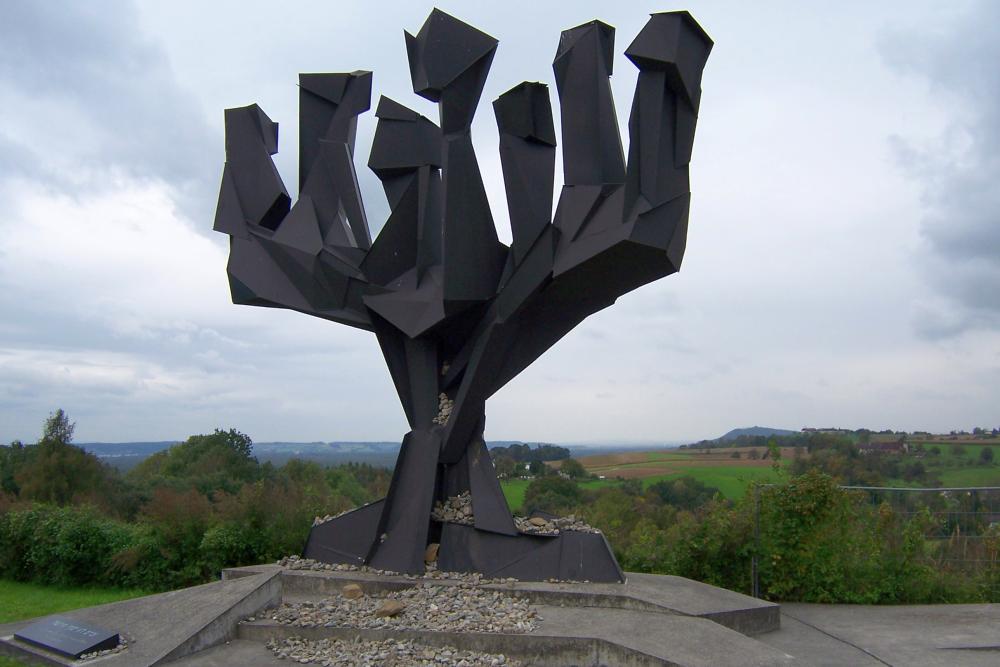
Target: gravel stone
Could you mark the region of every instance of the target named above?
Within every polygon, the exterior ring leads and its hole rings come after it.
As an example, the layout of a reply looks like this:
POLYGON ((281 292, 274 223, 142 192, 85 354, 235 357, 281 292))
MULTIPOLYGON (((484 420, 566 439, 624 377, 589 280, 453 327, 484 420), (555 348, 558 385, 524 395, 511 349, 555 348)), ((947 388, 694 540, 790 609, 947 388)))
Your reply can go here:
POLYGON ((81 662, 116 654, 123 652, 128 649, 128 642, 125 637, 119 636, 119 644, 114 648, 82 654, 79 659, 81 662))
MULTIPOLYGON (((557 535, 563 531, 572 531, 594 533, 602 532, 573 515, 551 519, 537 516, 531 517, 514 517, 515 526, 519 532, 528 534, 543 535, 557 535)), ((466 525, 475 525, 471 493, 466 491, 456 496, 449 497, 444 501, 436 502, 431 514, 431 518, 436 521, 466 525)))
POLYGON ((329 639, 309 640, 299 637, 291 637, 283 640, 269 640, 267 646, 277 657, 301 664, 320 664, 326 667, 435 667, 443 665, 467 667, 521 667, 521 663, 502 654, 490 654, 447 647, 429 647, 410 640, 404 641, 397 640, 369 641, 358 640, 350 641, 329 639))
POLYGON ((382 618, 387 617, 396 617, 406 609, 406 605, 394 599, 386 599, 375 612, 376 617, 382 618))
POLYGON ((454 406, 454 401, 448 398, 447 394, 443 393, 439 393, 439 413, 432 421, 433 423, 441 425, 447 424, 454 406))
POLYGON ((342 594, 345 598, 355 600, 353 599, 358 599, 364 596, 364 592, 360 585, 356 584, 347 584, 342 589, 342 594))
POLYGON ((489 590, 465 583, 457 585, 442 585, 426 582, 409 589, 391 592, 380 598, 368 596, 355 600, 350 600, 338 595, 314 601, 286 602, 268 613, 270 621, 294 627, 334 627, 404 629, 461 632, 528 633, 535 629, 540 618, 527 600, 513 597, 499 591, 489 590))

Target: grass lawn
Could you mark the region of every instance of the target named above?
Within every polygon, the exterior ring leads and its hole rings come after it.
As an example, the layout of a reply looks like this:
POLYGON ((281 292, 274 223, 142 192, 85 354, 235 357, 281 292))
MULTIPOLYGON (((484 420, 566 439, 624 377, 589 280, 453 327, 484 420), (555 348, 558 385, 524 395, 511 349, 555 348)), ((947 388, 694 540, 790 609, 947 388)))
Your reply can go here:
MULTIPOLYGON (((0 623, 7 623, 85 607, 103 604, 145 595, 144 591, 91 588, 67 588, 44 586, 36 584, 0 580, 0 623)), ((0 655, 0 667, 21 667, 35 663, 29 663, 0 655)))
POLYGON ((142 591, 93 588, 60 588, 27 583, 0 580, 0 624, 91 606, 137 597, 146 594, 142 591))
POLYGON ((515 513, 519 511, 524 501, 525 491, 532 480, 524 479, 514 479, 501 482, 501 486, 509 507, 515 513))

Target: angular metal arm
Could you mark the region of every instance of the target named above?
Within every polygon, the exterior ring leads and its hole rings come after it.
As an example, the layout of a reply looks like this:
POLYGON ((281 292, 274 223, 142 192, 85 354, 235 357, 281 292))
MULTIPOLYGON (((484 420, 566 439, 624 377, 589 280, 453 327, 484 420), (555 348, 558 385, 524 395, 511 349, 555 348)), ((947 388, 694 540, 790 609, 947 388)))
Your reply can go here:
POLYGON ((302 148, 300 152, 300 196, 294 208, 271 158, 278 150, 278 126, 256 105, 226 110, 226 158, 214 229, 231 236, 230 257, 227 269, 234 303, 290 309, 363 329, 372 329, 370 317, 361 300, 368 283, 360 267, 371 239, 352 161, 356 116, 368 108, 372 75, 366 71, 349 74, 301 75, 302 148))
POLYGON ((598 21, 563 32, 554 64, 563 119, 563 157, 565 181, 552 225, 542 223, 547 217, 546 180, 551 171, 551 113, 544 85, 524 83, 501 96, 494 104, 501 133, 501 149, 514 241, 506 278, 486 317, 450 368, 447 380, 457 381, 475 359, 488 386, 468 390, 469 400, 483 402, 588 316, 613 304, 620 295, 679 270, 684 253, 689 199, 688 170, 700 97, 700 77, 713 43, 686 11, 655 14, 625 52, 640 70, 630 118, 629 162, 625 168, 609 85, 614 29, 598 21))

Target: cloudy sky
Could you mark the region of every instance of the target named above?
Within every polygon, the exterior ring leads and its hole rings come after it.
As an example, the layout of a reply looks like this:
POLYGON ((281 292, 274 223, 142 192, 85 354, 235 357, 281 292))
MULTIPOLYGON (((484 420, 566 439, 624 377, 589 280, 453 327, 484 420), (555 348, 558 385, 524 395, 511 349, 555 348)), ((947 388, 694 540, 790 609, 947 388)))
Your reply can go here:
MULTIPOLYGON (((682 272, 627 295, 580 326, 489 402, 487 438, 571 442, 659 442, 714 437, 737 426, 828 426, 940 430, 1000 425, 1000 38, 1000 2, 701 2, 675 6, 642 2, 442 2, 437 6, 494 35, 501 41, 473 133, 501 237, 509 240, 495 124, 488 102, 523 79, 554 83, 550 66, 561 30, 598 17, 617 28, 614 87, 624 132, 636 69, 620 54, 652 11, 688 8, 717 43, 707 67, 692 169, 693 198, 687 254, 682 272)), ((433 5, 415 2, 194 2, 46 2, 7 0, 0 4, 0 442, 36 439, 47 413, 62 406, 77 421, 77 441, 162 440, 234 426, 257 440, 398 440, 407 427, 373 335, 289 312, 231 305, 225 275, 227 238, 210 232, 223 156, 223 108, 257 103, 282 126, 278 166, 291 192, 297 181, 297 73, 373 69, 374 89, 435 118, 435 109, 410 91, 402 30, 416 31, 433 5)), ((369 218, 377 228, 388 212, 381 188, 365 166, 374 121, 371 112, 361 119, 357 160, 369 218)))

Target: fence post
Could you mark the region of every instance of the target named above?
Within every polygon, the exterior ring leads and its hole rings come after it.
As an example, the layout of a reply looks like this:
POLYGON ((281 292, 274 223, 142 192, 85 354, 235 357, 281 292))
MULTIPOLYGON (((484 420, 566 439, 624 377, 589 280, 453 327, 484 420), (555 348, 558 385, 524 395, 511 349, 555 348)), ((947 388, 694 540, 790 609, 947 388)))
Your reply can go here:
POLYGON ((751 562, 752 570, 751 574, 752 578, 752 594, 754 598, 760 598, 759 567, 758 561, 760 549, 760 485, 754 485, 754 540, 755 542, 751 562))

